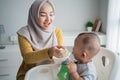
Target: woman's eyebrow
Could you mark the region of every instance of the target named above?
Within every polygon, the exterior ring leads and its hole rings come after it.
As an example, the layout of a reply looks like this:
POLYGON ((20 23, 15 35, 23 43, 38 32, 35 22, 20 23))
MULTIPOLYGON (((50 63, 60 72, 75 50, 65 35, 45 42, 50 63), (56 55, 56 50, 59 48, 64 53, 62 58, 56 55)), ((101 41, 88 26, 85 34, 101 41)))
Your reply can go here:
POLYGON ((40 12, 40 14, 43 13, 47 13, 45 12, 40 12))
MULTIPOLYGON (((46 12, 42 12, 42 11, 39 13, 48 13, 46 12)), ((52 12, 48 12, 50 13, 54 13, 54 11, 50 11, 52 12)))

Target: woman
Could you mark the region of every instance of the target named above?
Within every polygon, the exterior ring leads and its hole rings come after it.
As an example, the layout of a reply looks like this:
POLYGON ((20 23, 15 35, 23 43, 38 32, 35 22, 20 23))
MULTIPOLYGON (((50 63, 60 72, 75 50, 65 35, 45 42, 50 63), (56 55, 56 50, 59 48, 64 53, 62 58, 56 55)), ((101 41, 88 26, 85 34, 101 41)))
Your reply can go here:
POLYGON ((62 31, 57 27, 55 28, 52 24, 54 20, 55 11, 53 4, 48 0, 36 0, 31 6, 30 10, 29 11, 28 22, 27 26, 23 27, 17 32, 18 36, 19 45, 21 52, 22 58, 23 56, 23 61, 21 65, 17 74, 17 80, 24 80, 25 73, 30 69, 40 63, 40 64, 49 63, 51 60, 52 62, 52 56, 61 57, 62 57, 64 52, 61 50, 59 49, 64 47, 62 47, 63 43, 63 38, 62 31))

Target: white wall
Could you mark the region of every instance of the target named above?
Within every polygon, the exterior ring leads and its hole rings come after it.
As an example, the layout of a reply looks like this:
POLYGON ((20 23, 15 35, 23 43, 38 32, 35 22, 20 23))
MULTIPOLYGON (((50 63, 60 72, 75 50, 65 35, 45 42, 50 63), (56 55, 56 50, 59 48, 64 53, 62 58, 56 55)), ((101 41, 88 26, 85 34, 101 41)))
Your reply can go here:
MULTIPOLYGON (((87 21, 90 20, 94 22, 96 18, 99 18, 100 16, 100 6, 102 2, 99 1, 101 0, 52 0, 55 5, 56 9, 56 15, 54 25, 58 26, 64 31, 62 32, 70 31, 74 32, 79 31, 84 31, 85 29, 85 27, 84 26, 87 21)), ((3 24, 5 27, 6 32, 5 39, 5 44, 10 44, 9 37, 11 35, 16 35, 16 31, 21 27, 25 25, 26 25, 27 21, 28 13, 29 8, 31 4, 34 0, 0 0, 0 24, 3 24)), ((105 1, 103 0, 102 0, 103 2, 105 1)), ((105 4, 101 5, 104 6, 104 5, 105 4)), ((103 14, 102 14, 103 16, 105 15, 103 14)))
POLYGON ((78 30, 81 31, 85 30, 84 24, 85 26, 86 21, 90 20, 93 21, 99 16, 99 0, 53 0, 54 4, 55 2, 56 10, 56 18, 55 25, 60 26, 63 30, 64 31, 74 31, 78 30))
POLYGON ((100 17, 102 21, 103 25, 102 23, 102 31, 106 33, 107 20, 107 16, 108 8, 108 1, 110 0, 100 0, 100 5, 101 3, 100 8, 100 17))
POLYGON ((16 33, 19 28, 25 25, 26 25, 27 22, 28 10, 30 6, 30 4, 35 0, 0 0, 0 24, 3 24, 5 27, 6 34, 4 40, 5 38, 4 43, 6 44, 10 44, 11 42, 9 40, 9 36, 13 35, 17 35, 16 33))

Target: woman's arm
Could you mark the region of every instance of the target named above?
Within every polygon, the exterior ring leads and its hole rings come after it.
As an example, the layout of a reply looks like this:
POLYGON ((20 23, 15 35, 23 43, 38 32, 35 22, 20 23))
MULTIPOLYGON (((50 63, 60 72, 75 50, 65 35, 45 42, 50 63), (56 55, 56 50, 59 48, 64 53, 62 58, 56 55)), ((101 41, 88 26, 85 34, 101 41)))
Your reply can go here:
POLYGON ((51 60, 51 59, 48 54, 48 48, 41 50, 34 51, 31 45, 27 39, 25 37, 18 35, 18 40, 20 49, 23 59, 26 64, 35 64, 40 62, 44 60, 51 60))
MULTIPOLYGON (((27 64, 36 64, 45 60, 51 60, 52 59, 48 52, 49 50, 49 48, 44 48, 46 49, 34 51, 31 45, 28 40, 24 37, 20 35, 18 35, 18 40, 21 53, 23 57, 24 62, 27 64)), ((56 28, 55 32, 56 34, 56 36, 58 43, 59 46, 63 45, 63 34, 61 30, 59 29, 61 28, 56 28)))

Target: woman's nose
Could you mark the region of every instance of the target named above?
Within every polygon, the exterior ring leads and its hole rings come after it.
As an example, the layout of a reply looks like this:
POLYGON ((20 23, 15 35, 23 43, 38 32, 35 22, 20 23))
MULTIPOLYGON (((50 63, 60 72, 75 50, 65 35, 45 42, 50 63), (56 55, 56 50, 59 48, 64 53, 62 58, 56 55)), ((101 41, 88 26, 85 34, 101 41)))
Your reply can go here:
POLYGON ((47 15, 46 20, 47 21, 49 22, 50 21, 50 17, 51 16, 47 15))

